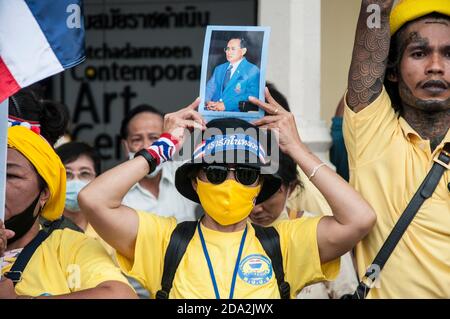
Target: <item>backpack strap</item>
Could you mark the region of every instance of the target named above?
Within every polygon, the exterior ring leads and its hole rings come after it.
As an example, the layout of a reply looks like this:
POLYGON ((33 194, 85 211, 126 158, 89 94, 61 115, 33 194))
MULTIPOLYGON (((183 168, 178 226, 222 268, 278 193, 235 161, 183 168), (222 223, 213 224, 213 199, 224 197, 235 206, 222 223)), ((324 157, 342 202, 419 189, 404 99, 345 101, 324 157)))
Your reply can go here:
POLYGON ((47 231, 51 228, 56 229, 70 229, 77 232, 84 233, 85 231, 75 224, 71 219, 64 216, 63 216, 57 221, 61 221, 57 227, 55 228, 54 222, 49 221, 41 217, 39 217, 40 219, 40 223, 42 227, 43 230, 47 231))
POLYGON ((255 231, 255 234, 258 239, 263 247, 266 253, 272 261, 272 266, 274 270, 277 281, 281 299, 290 299, 290 287, 289 283, 284 280, 284 272, 283 268, 281 248, 279 235, 277 231, 274 227, 263 227, 253 224, 252 225, 255 231))
POLYGON ((23 272, 34 253, 41 243, 45 241, 51 234, 54 230, 59 228, 64 218, 60 218, 52 223, 48 231, 40 230, 30 243, 28 243, 20 253, 10 270, 10 271, 4 273, 4 276, 12 281, 13 281, 14 286, 22 280, 23 272))
POLYGON ((161 282, 161 289, 156 294, 156 299, 168 299, 172 287, 175 274, 180 262, 186 251, 188 245, 195 233, 198 221, 187 221, 178 224, 171 235, 170 241, 165 254, 163 275, 161 282))
POLYGON ((446 143, 443 150, 438 157, 422 183, 412 198, 397 222, 368 269, 364 275, 353 295, 346 295, 341 299, 365 299, 371 289, 372 288, 365 284, 364 280, 369 279, 373 282, 379 277, 382 269, 403 235, 412 221, 425 200, 432 196, 442 176, 447 169, 449 169, 450 157, 450 143, 446 143))

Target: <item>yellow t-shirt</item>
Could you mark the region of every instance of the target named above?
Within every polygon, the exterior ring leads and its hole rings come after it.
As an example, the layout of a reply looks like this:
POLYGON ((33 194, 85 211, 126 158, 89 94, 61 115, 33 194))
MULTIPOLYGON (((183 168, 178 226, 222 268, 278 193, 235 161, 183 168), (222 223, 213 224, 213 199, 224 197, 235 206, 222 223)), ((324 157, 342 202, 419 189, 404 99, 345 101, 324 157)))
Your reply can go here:
POLYGON ((97 233, 93 227, 89 224, 88 224, 86 229, 84 232, 87 236, 93 238, 99 242, 108 253, 115 262, 115 249, 112 247, 101 238, 97 233))
MULTIPOLYGON (((291 297, 294 298, 303 286, 314 282, 334 279, 339 272, 339 258, 334 261, 321 265, 318 250, 316 229, 320 218, 291 220, 277 223, 276 228, 279 233, 286 281, 290 283, 291 289, 291 297)), ((153 298, 160 288, 165 254, 172 232, 176 226, 176 219, 157 216, 150 213, 138 212, 139 220, 139 227, 135 249, 135 256, 133 262, 118 254, 118 261, 124 272, 140 281, 150 292, 153 298)), ((277 283, 270 262, 255 234, 253 227, 248 223, 248 231, 239 267, 234 294, 234 298, 280 298, 277 283)), ((193 299, 215 298, 214 291, 207 264, 197 230, 189 244, 177 270, 169 297, 193 299)), ((228 298, 234 269, 243 231, 227 233, 215 231, 202 226, 202 230, 215 274, 218 288, 221 298, 228 298)))
MULTIPOLYGON (((355 270, 352 259, 352 253, 348 252, 340 257, 340 271, 338 276, 332 281, 320 282, 304 287, 297 296, 297 299, 338 299, 345 294, 350 294, 354 292, 358 284, 355 270)), ((285 208, 271 226, 273 226, 284 220, 293 220, 297 219, 297 212, 292 210, 288 212, 285 208)), ((321 214, 304 211, 301 218, 315 218, 321 214)))
MULTIPOLYGON (((384 88, 381 95, 370 105, 356 114, 347 106, 345 110, 343 131, 349 160, 350 182, 372 206, 375 210, 378 218, 375 226, 368 236, 357 245, 356 254, 359 274, 363 275, 426 175, 442 149, 444 144, 450 142, 450 130, 442 142, 432 154, 429 141, 421 138, 404 119, 394 112, 387 92, 384 88)), ((369 297, 376 298, 450 298, 450 194, 447 187, 450 181, 450 171, 446 170, 431 198, 425 201, 390 257, 382 271, 380 282, 369 292, 369 297)))
MULTIPOLYGON (((96 287, 103 282, 108 281, 119 281, 128 285, 128 281, 121 273, 120 269, 116 267, 108 254, 98 242, 82 233, 67 229, 56 230, 37 248, 23 272, 22 279, 15 287, 16 293, 20 295, 38 296, 45 295, 60 295, 96 287)), ((10 269, 12 265, 11 260, 7 266, 1 269, 2 274, 10 269)))

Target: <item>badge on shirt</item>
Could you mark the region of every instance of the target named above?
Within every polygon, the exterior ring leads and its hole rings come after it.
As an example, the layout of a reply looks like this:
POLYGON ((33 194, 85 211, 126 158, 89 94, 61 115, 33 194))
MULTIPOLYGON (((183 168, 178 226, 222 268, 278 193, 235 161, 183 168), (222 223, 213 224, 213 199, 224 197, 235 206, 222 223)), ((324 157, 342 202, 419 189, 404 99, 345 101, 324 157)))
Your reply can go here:
POLYGON ((261 285, 265 284, 271 280, 273 273, 271 262, 268 258, 262 255, 258 254, 247 255, 240 263, 238 272, 240 279, 252 285, 261 285))
POLYGON ((241 92, 241 84, 238 82, 235 87, 234 91, 236 92, 234 93, 240 94, 241 92))

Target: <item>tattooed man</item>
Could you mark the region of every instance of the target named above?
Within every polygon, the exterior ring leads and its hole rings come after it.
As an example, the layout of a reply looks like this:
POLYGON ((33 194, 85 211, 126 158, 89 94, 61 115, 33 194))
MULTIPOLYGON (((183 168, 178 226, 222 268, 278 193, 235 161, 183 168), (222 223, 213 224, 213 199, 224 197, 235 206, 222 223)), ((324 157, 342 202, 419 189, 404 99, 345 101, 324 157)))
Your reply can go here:
MULTIPOLYGON (((450 150, 450 0, 402 0, 392 9, 394 0, 363 0, 357 28, 351 65, 348 78, 348 91, 345 98, 346 106, 344 116, 344 137, 349 156, 350 182, 376 210, 378 222, 369 235, 356 246, 356 255, 359 275, 363 275, 368 267, 373 267, 373 274, 380 270, 370 264, 436 159, 442 150, 450 150)), ((425 201, 390 257, 370 292, 367 298, 450 298, 450 172, 447 168, 431 198, 425 201)))

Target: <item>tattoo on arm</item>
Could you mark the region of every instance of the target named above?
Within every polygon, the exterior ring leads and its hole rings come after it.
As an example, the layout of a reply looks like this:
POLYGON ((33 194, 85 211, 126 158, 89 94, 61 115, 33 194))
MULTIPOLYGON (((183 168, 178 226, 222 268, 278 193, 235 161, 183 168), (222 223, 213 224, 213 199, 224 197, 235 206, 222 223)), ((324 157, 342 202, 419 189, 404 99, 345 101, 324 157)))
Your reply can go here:
POLYGON ((356 33, 352 59, 348 79, 348 84, 347 103, 353 111, 358 112, 371 103, 378 97, 381 92, 387 65, 387 60, 389 53, 390 35, 389 16, 393 4, 393 0, 363 0, 359 17, 356 33), (367 22, 371 14, 377 14, 367 10, 368 6, 374 4, 379 5, 380 22, 380 26, 370 26, 367 22))

